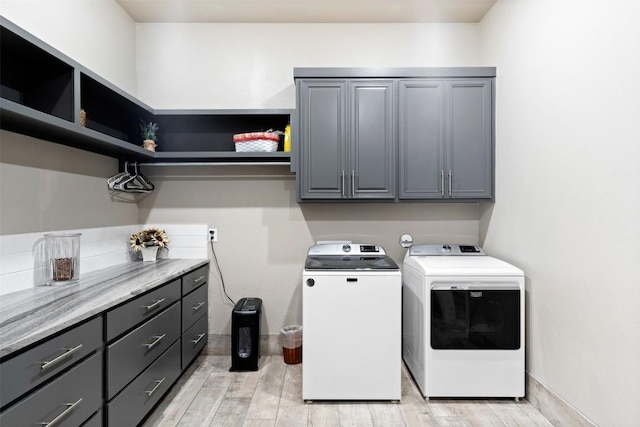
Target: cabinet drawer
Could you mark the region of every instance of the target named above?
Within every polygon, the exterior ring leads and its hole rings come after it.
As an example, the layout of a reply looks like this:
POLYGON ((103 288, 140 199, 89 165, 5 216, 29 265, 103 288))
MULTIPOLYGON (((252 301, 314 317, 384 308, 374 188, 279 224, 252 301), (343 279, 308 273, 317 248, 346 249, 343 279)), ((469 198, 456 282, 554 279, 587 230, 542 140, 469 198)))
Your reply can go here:
POLYGON ((182 335, 182 369, 184 370, 200 352, 207 342, 208 338, 208 316, 204 315, 190 328, 182 335))
POLYGON ((178 341, 128 386, 112 401, 107 406, 108 426, 136 426, 154 406, 170 387, 180 374, 180 345, 178 341))
POLYGON ((56 337, 47 340, 26 352, 0 363, 0 402, 3 407, 16 398, 64 370, 75 364, 81 359, 101 346, 103 341, 102 330, 102 317, 98 317, 71 329, 56 337))
POLYGON ((103 423, 103 415, 102 410, 100 410, 91 417, 86 423, 81 426, 83 427, 102 427, 103 423))
POLYGON ((102 402, 102 376, 101 361, 102 353, 98 352, 87 360, 81 363, 60 377, 18 403, 0 415, 0 425, 13 427, 47 425, 55 423, 56 427, 71 426, 78 426, 90 417, 100 406, 102 402))
POLYGON ((128 329, 153 316, 172 304, 180 298, 180 278, 173 281, 135 299, 115 309, 108 312, 106 316, 107 322, 107 341, 114 339, 128 329))
POLYGON ((201 286, 194 291, 184 297, 182 301, 182 330, 183 332, 188 329, 191 325, 205 313, 208 311, 208 286, 206 285, 201 286))
POLYGON ((166 310, 107 347, 107 358, 106 362, 107 374, 107 397, 110 399, 132 380, 178 339, 180 335, 180 319, 181 313, 179 301, 166 310))
POLYGON ((186 274, 182 279, 182 296, 187 294, 201 285, 207 282, 208 278, 208 265, 206 265, 186 274))

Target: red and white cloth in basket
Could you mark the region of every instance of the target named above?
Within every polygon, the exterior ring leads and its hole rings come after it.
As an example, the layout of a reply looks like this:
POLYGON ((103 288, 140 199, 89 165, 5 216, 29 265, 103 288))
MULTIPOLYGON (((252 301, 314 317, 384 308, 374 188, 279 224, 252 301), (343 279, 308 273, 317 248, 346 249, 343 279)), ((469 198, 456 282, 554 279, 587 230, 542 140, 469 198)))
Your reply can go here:
POLYGON ((236 152, 273 152, 277 150, 278 144, 280 139, 278 134, 270 132, 253 132, 249 133, 235 134, 233 137, 236 152))

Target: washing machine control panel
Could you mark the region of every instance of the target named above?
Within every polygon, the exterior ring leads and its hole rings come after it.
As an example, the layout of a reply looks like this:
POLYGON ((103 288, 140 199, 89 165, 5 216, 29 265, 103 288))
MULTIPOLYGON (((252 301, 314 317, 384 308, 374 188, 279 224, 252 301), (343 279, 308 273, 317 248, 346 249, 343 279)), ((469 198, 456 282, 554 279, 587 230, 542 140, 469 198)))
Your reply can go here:
POLYGON ((353 256, 364 255, 386 255, 386 254, 382 246, 371 244, 338 243, 320 243, 309 248, 308 255, 341 255, 348 254, 353 256))

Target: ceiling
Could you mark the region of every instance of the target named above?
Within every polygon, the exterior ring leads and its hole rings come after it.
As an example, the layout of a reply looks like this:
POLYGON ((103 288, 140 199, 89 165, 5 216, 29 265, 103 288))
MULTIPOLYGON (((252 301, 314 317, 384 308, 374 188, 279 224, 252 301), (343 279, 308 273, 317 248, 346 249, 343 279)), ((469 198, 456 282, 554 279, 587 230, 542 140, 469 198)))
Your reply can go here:
POLYGON ((461 22, 470 23, 479 22, 497 0, 115 0, 136 22, 178 22, 193 23, 197 22, 226 23, 417 23, 440 22, 461 22))

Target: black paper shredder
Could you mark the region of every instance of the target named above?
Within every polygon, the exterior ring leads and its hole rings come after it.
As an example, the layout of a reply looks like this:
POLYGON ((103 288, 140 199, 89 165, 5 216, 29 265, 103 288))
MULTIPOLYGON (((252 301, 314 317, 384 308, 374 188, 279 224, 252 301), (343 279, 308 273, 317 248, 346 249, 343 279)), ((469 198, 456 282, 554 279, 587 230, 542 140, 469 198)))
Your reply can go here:
POLYGON ((260 330, 260 322, 262 307, 262 300, 259 298, 242 298, 235 304, 232 314, 232 343, 231 347, 232 357, 232 363, 230 371, 257 371, 258 369, 260 330))

